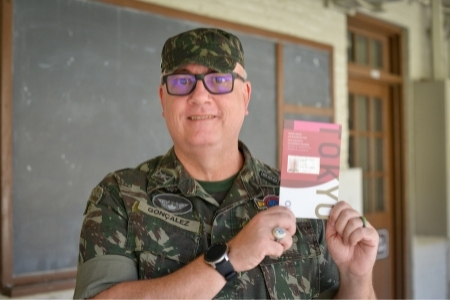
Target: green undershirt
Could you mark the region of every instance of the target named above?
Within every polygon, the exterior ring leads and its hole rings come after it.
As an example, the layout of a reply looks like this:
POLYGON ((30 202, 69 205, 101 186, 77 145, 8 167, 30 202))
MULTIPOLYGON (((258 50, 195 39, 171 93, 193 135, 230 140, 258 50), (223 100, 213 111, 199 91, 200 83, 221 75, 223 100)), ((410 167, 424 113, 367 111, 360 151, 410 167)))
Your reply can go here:
POLYGON ((219 204, 224 200, 234 181, 238 175, 238 173, 231 177, 221 181, 201 181, 197 180, 198 182, 208 194, 210 194, 219 204))

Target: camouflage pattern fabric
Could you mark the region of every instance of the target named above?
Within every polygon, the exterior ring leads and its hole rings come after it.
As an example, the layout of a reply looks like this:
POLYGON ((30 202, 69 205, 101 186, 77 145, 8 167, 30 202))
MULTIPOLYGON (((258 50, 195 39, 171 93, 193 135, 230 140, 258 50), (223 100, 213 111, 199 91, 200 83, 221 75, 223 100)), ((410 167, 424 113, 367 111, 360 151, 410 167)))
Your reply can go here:
POLYGON ((170 38, 166 41, 161 54, 161 72, 168 74, 174 71, 185 64, 192 63, 203 65, 209 68, 222 73, 228 73, 234 70, 237 62, 244 66, 244 52, 241 44, 238 38, 232 34, 219 29, 207 28, 198 28, 193 30, 187 31, 170 38))
MULTIPOLYGON (((228 194, 220 205, 188 174, 176 157, 173 148, 164 155, 148 161, 133 169, 125 169, 109 174, 93 191, 87 205, 80 241, 79 265, 89 260, 100 256, 113 254, 127 257, 137 263, 139 279, 148 279, 157 278, 171 273, 187 264, 203 253, 211 243, 229 241, 262 209, 268 209, 257 204, 267 195, 279 195, 279 172, 255 159, 243 143, 239 142, 240 151, 244 154, 245 163, 228 194)), ((272 299, 314 298, 323 292, 337 286, 339 278, 337 268, 331 259, 325 244, 324 224, 322 220, 298 219, 293 246, 279 258, 266 257, 257 268, 240 273, 238 277, 226 284, 216 297, 229 299, 233 298, 272 299)))

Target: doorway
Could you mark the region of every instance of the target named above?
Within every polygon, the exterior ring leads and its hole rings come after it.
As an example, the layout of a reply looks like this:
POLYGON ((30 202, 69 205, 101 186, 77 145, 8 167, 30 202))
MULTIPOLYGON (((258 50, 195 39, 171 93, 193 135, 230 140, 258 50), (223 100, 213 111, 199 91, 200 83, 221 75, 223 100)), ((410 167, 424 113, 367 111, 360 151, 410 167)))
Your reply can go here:
POLYGON ((405 259, 403 243, 404 233, 403 209, 404 205, 403 178, 404 154, 402 141, 403 137, 401 50, 402 30, 396 27, 362 15, 348 16, 348 69, 349 153, 349 166, 361 168, 363 172, 363 213, 380 234, 380 242, 377 259, 375 264, 373 278, 375 291, 378 298, 404 298, 405 293, 404 274, 405 259))

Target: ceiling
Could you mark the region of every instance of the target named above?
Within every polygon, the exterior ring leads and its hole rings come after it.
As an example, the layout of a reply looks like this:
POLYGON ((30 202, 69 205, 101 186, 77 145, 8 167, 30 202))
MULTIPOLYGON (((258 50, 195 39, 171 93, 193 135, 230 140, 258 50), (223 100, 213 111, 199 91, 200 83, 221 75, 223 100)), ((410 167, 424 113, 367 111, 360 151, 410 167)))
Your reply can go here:
MULTIPOLYGON (((425 6, 430 6, 430 1, 439 1, 437 0, 323 0, 325 6, 334 6, 345 10, 350 13, 355 11, 359 9, 365 9, 374 12, 382 12, 388 10, 388 3, 398 2, 402 2, 411 3, 416 2, 420 3, 425 6)), ((450 0, 441 0, 444 12, 450 14, 450 0)))
MULTIPOLYGON (((396 2, 403 2, 411 4, 414 3, 418 3, 422 5, 429 12, 431 11, 431 3, 436 1, 441 1, 442 5, 443 21, 443 26, 445 37, 450 40, 450 0, 323 0, 324 6, 327 7, 333 7, 344 12, 348 14, 353 14, 360 10, 370 11, 375 13, 379 13, 384 12, 389 10, 389 4, 396 2)), ((430 25, 431 27, 431 19, 429 19, 430 25)), ((428 15, 430 18, 431 16, 430 12, 428 15)))

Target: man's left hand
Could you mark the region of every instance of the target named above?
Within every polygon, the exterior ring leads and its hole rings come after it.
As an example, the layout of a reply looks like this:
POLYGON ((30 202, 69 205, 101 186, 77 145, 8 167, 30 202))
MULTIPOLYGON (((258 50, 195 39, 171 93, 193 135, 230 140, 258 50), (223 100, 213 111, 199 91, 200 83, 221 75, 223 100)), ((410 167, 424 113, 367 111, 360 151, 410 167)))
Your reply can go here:
POLYGON ((373 226, 368 222, 364 225, 361 215, 347 203, 343 201, 339 201, 331 210, 326 229, 326 239, 330 254, 337 265, 341 275, 347 278, 371 278, 373 268, 376 258, 379 239, 379 235, 373 226))

